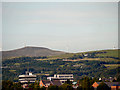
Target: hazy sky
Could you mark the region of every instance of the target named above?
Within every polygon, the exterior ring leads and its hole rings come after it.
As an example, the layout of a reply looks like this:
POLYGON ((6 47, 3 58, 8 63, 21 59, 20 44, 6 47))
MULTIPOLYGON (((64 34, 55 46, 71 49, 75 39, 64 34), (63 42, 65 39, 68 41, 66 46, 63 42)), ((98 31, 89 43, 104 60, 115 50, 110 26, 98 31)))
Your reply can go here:
POLYGON ((104 49, 108 49, 119 46, 118 45, 118 6, 117 2, 108 3, 88 2, 84 2, 86 3, 80 2, 61 2, 57 3, 53 2, 35 2, 37 3, 31 2, 24 2, 12 3, 6 2, 2 3, 2 31, 3 39, 2 37, 3 43, 2 42, 3 50, 10 50, 23 47, 25 42, 27 46, 29 46, 48 47, 48 48, 56 50, 66 51, 73 52, 78 52, 92 50, 104 49))

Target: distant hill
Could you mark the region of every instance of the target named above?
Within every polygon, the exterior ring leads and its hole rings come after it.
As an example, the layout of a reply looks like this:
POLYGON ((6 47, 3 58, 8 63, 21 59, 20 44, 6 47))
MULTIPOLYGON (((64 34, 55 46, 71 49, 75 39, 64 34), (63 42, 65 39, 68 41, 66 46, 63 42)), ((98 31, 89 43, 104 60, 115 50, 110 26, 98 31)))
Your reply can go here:
POLYGON ((33 57, 36 56, 34 57, 43 56, 53 56, 58 55, 65 54, 65 52, 52 50, 47 48, 41 47, 26 47, 22 48, 14 50, 6 51, 2 51, 2 57, 3 59, 17 57, 26 56, 33 57))
POLYGON ((120 59, 120 49, 110 49, 106 50, 102 50, 90 51, 77 53, 66 53, 61 55, 55 56, 51 56, 49 57, 56 58, 66 58, 73 57, 75 55, 79 55, 86 54, 95 53, 95 55, 97 58, 104 57, 119 57, 120 59), (104 53, 103 54, 103 52, 104 52, 104 53))

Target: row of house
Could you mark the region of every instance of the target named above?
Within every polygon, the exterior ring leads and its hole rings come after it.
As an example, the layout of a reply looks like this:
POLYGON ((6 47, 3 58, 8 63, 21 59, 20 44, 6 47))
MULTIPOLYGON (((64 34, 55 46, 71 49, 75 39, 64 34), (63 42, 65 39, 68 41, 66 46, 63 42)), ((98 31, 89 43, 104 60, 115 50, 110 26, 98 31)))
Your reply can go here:
MULTIPOLYGON (((42 86, 47 87, 51 86, 49 85, 54 85, 61 86, 63 84, 59 81, 61 80, 50 80, 52 81, 48 80, 41 80, 39 85, 42 87, 42 86)), ((111 90, 120 90, 120 82, 103 82, 108 85, 109 88, 111 88, 111 90)), ((97 90, 97 88, 101 82, 94 82, 92 86, 93 86, 94 90, 97 90)), ((72 86, 75 90, 79 85, 79 84, 76 83, 78 82, 74 82, 73 81, 72 86)))

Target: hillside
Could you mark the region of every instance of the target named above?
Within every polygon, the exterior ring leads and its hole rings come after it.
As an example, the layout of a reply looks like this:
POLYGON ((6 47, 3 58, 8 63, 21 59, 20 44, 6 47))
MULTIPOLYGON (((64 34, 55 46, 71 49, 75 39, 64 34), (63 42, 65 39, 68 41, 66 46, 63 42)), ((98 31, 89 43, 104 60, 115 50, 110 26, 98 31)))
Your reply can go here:
POLYGON ((2 51, 2 57, 3 59, 16 57, 20 57, 27 56, 32 57, 45 56, 53 56, 58 55, 65 54, 65 52, 57 51, 46 48, 40 47, 25 47, 23 48, 22 48, 14 50, 6 51, 2 51))
MULTIPOLYGON (((119 77, 120 75, 120 74, 117 73, 120 72, 120 59, 118 56, 119 50, 115 49, 113 50, 103 50, 86 52, 76 53, 66 53, 65 55, 63 51, 62 54, 63 55, 49 56, 45 57, 47 58, 37 57, 23 57, 25 56, 14 58, 2 60, 2 79, 5 80, 11 80, 15 81, 18 80, 18 75, 25 73, 25 71, 29 68, 30 71, 37 75, 37 80, 44 79, 46 79, 47 76, 45 75, 50 75, 50 76, 54 74, 73 73, 75 78, 75 80, 79 80, 80 78, 85 76, 92 77, 107 77, 105 78, 112 77, 119 77)), ((32 52, 32 53, 36 51, 37 54, 37 50, 40 51, 44 51, 45 50, 49 51, 49 49, 43 48, 29 47, 25 47, 27 48, 23 48, 16 51, 18 51, 25 54, 26 55, 29 53, 27 52, 32 52)), ((51 52, 57 52, 55 51, 51 50, 53 51, 51 52)), ((21 55, 23 55, 22 53, 21 55)), ((40 55, 39 53, 38 55, 40 55)))
POLYGON ((119 56, 120 52, 120 49, 111 49, 109 50, 105 50, 91 51, 86 52, 74 53, 67 53, 60 55, 53 56, 49 56, 49 58, 57 58, 62 59, 71 58, 76 56, 80 56, 79 55, 83 57, 84 58, 93 58, 91 59, 98 58, 105 58, 103 59, 108 58, 114 58, 112 59, 116 58, 120 58, 119 56), (86 57, 84 57, 85 54, 89 55, 86 57))

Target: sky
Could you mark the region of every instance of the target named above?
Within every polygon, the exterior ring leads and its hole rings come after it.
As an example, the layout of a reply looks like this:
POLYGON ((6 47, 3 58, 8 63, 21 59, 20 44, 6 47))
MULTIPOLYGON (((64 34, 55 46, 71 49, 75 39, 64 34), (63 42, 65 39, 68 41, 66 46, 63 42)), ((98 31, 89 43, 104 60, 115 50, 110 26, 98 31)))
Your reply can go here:
POLYGON ((2 5, 2 50, 11 50, 19 48, 26 46, 30 46, 45 47, 55 50, 57 50, 69 52, 79 52, 95 50, 108 49, 113 49, 113 47, 118 47, 118 3, 116 2, 3 2, 2 5))

